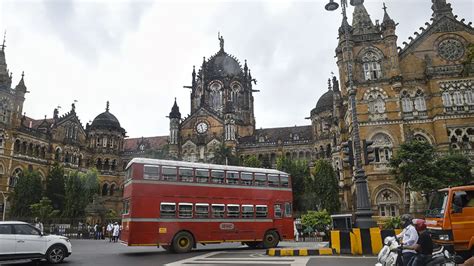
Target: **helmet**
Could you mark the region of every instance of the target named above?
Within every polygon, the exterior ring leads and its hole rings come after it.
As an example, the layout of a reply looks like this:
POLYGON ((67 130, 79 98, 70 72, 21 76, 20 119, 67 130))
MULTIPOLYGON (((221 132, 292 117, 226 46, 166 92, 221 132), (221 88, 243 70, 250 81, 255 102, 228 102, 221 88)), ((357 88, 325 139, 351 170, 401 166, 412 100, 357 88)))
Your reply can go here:
POLYGON ((401 220, 403 228, 407 227, 408 225, 412 224, 413 217, 409 214, 405 214, 401 216, 401 220))
POLYGON ((421 219, 415 219, 415 227, 417 231, 422 231, 426 230, 426 225, 425 220, 421 219))

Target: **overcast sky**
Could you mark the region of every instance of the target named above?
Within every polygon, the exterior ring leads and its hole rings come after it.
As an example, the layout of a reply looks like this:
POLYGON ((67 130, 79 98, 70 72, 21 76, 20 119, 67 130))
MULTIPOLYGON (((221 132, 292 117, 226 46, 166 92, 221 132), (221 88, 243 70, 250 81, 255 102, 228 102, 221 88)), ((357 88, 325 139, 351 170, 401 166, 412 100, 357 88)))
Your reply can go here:
MULTIPOLYGON (((208 58, 219 50, 218 31, 225 37, 225 51, 235 56, 242 62, 246 59, 254 77, 258 82, 254 88, 261 91, 255 94, 255 115, 258 128, 306 125, 310 123, 306 118, 319 98, 327 89, 327 80, 333 72, 337 73, 334 55, 341 18, 340 12, 328 12, 324 10, 325 0, 304 1, 211 1, 190 0, 186 1, 86 1, 58 0, 52 1, 0 0, 0 31, 7 30, 6 52, 8 68, 13 72, 14 86, 19 82, 21 71, 25 71, 25 82, 30 92, 26 97, 24 111, 32 118, 52 117, 54 107, 61 106, 60 114, 70 111, 72 101, 77 100, 76 111, 84 126, 105 110, 106 100, 110 100, 110 111, 115 115, 131 137, 168 135, 169 123, 167 117, 176 96, 183 117, 190 112, 190 91, 182 86, 191 84, 192 66, 200 67, 203 55, 208 58)), ((431 17, 431 0, 385 0, 390 16, 399 24, 397 30, 399 46, 431 17)), ((458 16, 472 22, 474 12, 473 0, 448 0, 458 16)), ((382 0, 366 0, 365 5, 373 21, 383 19, 382 0)))

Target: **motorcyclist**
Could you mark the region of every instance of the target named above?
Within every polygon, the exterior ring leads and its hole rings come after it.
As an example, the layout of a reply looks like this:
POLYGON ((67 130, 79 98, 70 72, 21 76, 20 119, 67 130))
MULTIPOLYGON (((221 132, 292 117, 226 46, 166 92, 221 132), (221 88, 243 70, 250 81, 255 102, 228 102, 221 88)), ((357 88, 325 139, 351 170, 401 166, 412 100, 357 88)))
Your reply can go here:
POLYGON ((415 250, 417 253, 408 265, 412 266, 424 266, 431 258, 433 250, 433 243, 431 237, 429 233, 426 229, 426 225, 424 220, 420 219, 415 219, 415 222, 414 222, 416 230, 418 231, 419 237, 415 245, 409 246, 404 246, 405 249, 415 250))
POLYGON ((412 223, 413 218, 410 214, 405 214, 401 216, 401 220, 403 228, 404 228, 401 233, 397 235, 397 238, 402 239, 403 250, 402 251, 402 260, 403 266, 407 266, 411 259, 416 255, 416 251, 412 249, 405 249, 405 246, 412 246, 416 244, 418 240, 418 234, 415 228, 412 223))

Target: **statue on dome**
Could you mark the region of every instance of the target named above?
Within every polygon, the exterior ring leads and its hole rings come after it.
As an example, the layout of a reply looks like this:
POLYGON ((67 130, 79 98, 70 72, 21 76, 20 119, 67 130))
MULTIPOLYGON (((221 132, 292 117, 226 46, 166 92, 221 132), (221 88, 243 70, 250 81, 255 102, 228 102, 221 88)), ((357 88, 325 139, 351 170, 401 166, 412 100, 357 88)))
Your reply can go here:
POLYGON ((223 52, 224 48, 224 40, 223 36, 220 35, 220 32, 218 32, 218 39, 220 42, 220 50, 222 50, 223 52))

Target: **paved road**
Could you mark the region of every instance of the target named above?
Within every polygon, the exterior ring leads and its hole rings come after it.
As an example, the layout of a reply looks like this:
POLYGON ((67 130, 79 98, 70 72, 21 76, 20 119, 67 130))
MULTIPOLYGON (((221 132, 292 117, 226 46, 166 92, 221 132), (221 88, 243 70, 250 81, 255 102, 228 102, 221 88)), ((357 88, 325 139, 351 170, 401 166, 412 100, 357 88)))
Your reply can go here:
MULTIPOLYGON (((257 265, 261 266, 268 265, 342 265, 347 266, 349 263, 351 266, 374 265, 377 260, 372 257, 368 258, 354 257, 270 257, 265 255, 265 250, 252 250, 238 244, 224 244, 203 246, 199 245, 198 249, 186 254, 175 254, 169 253, 160 248, 152 247, 127 247, 117 243, 110 243, 106 241, 98 240, 72 240, 73 250, 71 257, 65 259, 63 266, 90 265, 104 266, 107 265, 119 266, 132 265, 137 266, 162 265, 166 264, 170 266, 183 265, 210 265, 214 266, 221 265, 257 265)), ((45 263, 35 263, 27 261, 16 261, 0 265, 23 266, 39 266, 48 265, 45 263)))

